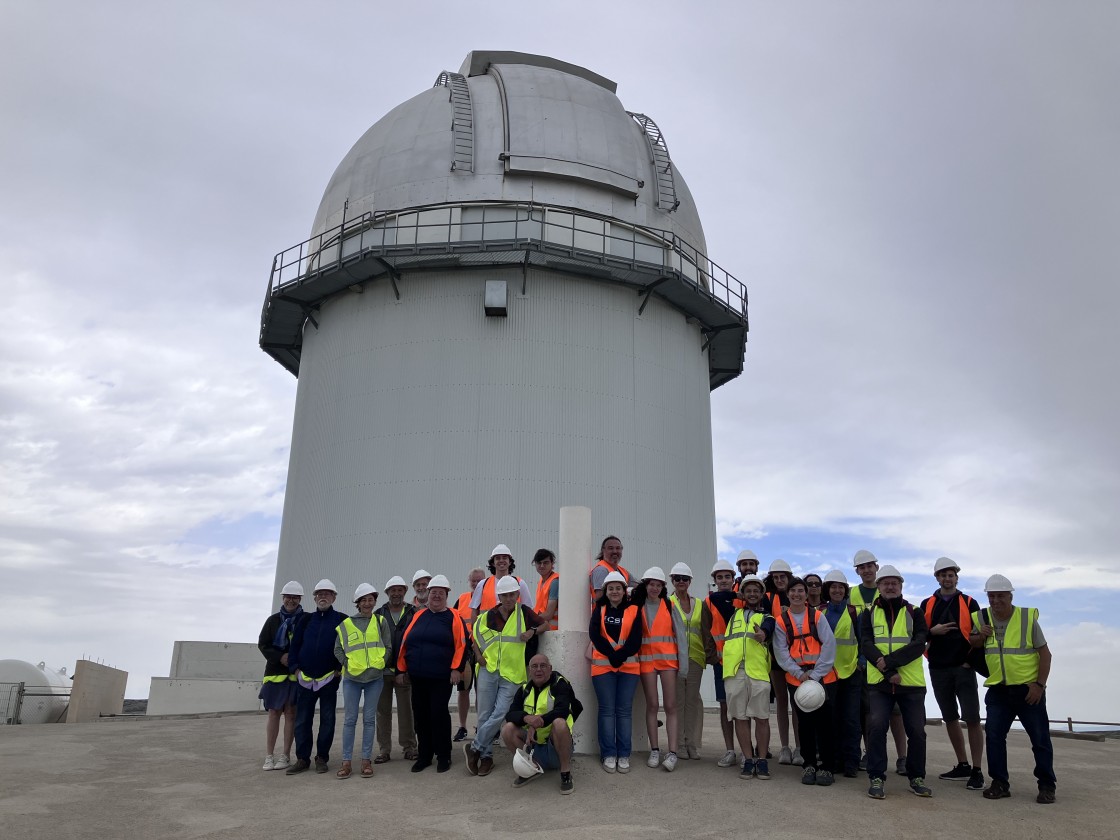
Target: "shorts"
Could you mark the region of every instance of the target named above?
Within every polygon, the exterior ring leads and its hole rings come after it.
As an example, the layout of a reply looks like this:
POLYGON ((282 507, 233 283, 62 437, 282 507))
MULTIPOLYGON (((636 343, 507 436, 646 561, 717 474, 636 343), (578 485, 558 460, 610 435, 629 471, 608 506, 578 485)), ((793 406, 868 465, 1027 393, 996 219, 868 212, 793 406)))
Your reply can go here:
POLYGON ((715 691, 717 702, 726 702, 726 697, 722 669, 722 663, 716 663, 713 667, 715 691))
MULTIPOLYGON (((550 741, 543 744, 538 744, 533 750, 532 756, 543 770, 557 770, 560 766, 560 756, 553 744, 550 741)), ((569 760, 571 756, 569 753, 569 760)))
POLYGON ((963 719, 966 723, 976 723, 980 721, 980 710, 976 671, 970 668, 959 666, 955 667, 930 669, 929 673, 935 699, 940 710, 942 719, 946 724, 958 722, 963 719))
POLYGON ((270 711, 280 711, 289 706, 294 706, 296 702, 297 683, 293 680, 286 680, 282 682, 263 682, 257 697, 262 701, 264 709, 270 711))
POLYGON ((744 671, 739 671, 735 675, 725 678, 724 683, 727 700, 728 718, 735 720, 746 720, 752 718, 768 718, 770 713, 770 700, 771 686, 769 680, 758 680, 750 678, 744 671))

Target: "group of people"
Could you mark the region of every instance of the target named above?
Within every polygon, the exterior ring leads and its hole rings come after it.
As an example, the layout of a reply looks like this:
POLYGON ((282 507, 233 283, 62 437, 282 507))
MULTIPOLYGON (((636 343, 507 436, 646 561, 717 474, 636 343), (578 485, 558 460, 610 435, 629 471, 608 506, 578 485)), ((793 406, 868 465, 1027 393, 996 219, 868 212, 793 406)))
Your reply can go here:
MULTIPOLYGON (((638 578, 622 566, 622 541, 606 537, 587 579, 593 605, 586 656, 597 703, 597 732, 602 770, 612 774, 631 771, 633 700, 639 684, 645 697, 648 767, 673 772, 681 760, 700 760, 704 714, 699 685, 706 667, 713 667, 724 749, 716 764, 738 768, 740 779, 771 778, 770 704, 777 706, 778 764, 799 765, 802 784, 823 786, 867 772, 870 798, 886 796, 888 730, 896 747, 895 769, 918 797, 933 795, 926 781, 925 707, 926 679, 923 657, 957 763, 939 779, 960 782, 991 800, 1010 796, 1005 737, 1017 717, 1033 743, 1039 803, 1054 803, 1056 784, 1045 699, 1051 656, 1035 610, 1014 605, 1011 582, 995 574, 985 584, 987 608, 957 589, 959 566, 944 556, 933 564, 937 590, 916 605, 902 598, 903 574, 861 549, 852 560, 859 583, 850 586, 842 570, 796 577, 786 562, 776 559, 762 577, 757 556, 749 550, 712 566, 710 592, 701 600, 689 594, 694 574, 686 563, 648 569, 638 578), (987 727, 981 727, 977 674, 985 677, 987 727), (981 769, 986 747, 989 781, 981 769)), ((572 725, 583 709, 570 684, 536 648, 541 635, 557 628, 558 580, 553 552, 541 548, 533 559, 540 578, 534 595, 517 575, 509 547, 498 545, 485 568, 471 570, 471 588, 451 607, 448 578, 417 570, 410 604, 404 579, 393 576, 384 587, 389 602, 375 611, 378 593, 370 583, 357 587, 353 617, 333 610, 337 590, 328 579, 315 584, 315 613, 302 612, 298 582, 283 587, 283 606, 263 627, 259 645, 268 663, 260 696, 268 712, 266 769, 327 772, 339 685, 346 699, 340 779, 351 776, 359 700, 365 698, 360 776, 390 759, 392 698, 397 697, 399 743, 414 772, 450 769, 453 741, 461 741, 469 774, 489 775, 496 741, 535 762, 519 766, 560 770, 561 793, 571 793, 572 725), (477 691, 477 728, 471 740, 466 725, 471 682, 477 691), (458 687, 459 729, 451 738, 450 695, 458 687), (317 703, 321 724, 313 755, 311 733, 317 703), (286 720, 283 752, 276 751, 280 719, 286 720)), ((514 786, 528 784, 538 773, 519 771, 514 786)))

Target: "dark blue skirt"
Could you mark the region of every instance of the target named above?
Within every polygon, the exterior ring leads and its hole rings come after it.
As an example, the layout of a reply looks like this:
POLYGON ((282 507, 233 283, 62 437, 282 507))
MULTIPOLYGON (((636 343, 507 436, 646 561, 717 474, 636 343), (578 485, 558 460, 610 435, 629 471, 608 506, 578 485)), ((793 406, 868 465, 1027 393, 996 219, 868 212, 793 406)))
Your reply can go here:
POLYGON ((295 681, 290 679, 283 682, 263 682, 258 696, 267 711, 282 710, 288 706, 296 704, 296 697, 297 685, 295 681))

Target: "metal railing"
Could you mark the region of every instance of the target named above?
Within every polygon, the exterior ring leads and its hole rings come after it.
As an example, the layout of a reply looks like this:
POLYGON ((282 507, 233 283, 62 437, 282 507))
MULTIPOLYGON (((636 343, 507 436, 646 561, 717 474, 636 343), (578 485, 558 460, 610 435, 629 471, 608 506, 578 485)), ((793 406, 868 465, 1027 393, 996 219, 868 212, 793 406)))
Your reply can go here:
POLYGON ((430 205, 386 213, 364 213, 278 253, 273 261, 266 300, 322 272, 331 271, 369 252, 413 254, 459 253, 473 251, 525 249, 532 248, 626 268, 652 270, 678 275, 746 321, 747 289, 743 283, 671 231, 633 225, 571 208, 529 203, 478 202, 474 203, 430 205))

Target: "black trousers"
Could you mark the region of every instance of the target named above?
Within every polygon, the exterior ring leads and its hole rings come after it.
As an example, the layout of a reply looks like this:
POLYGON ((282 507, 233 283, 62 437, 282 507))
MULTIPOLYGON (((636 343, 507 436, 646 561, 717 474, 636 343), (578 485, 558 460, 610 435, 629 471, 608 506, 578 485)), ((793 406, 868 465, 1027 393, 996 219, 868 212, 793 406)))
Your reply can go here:
MULTIPOLYGON (((823 684, 826 694, 825 703, 811 714, 797 708, 798 729, 801 753, 805 766, 831 771, 836 764, 837 744, 837 733, 834 728, 833 711, 836 692, 836 682, 823 684)), ((786 683, 791 702, 795 707, 794 698, 796 687, 786 683)))
POLYGON ((441 760, 451 760, 451 716, 449 710, 449 702, 453 687, 449 674, 441 678, 426 678, 409 675, 412 687, 411 698, 414 722, 420 761, 430 762, 435 758, 441 760))

